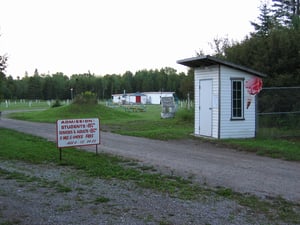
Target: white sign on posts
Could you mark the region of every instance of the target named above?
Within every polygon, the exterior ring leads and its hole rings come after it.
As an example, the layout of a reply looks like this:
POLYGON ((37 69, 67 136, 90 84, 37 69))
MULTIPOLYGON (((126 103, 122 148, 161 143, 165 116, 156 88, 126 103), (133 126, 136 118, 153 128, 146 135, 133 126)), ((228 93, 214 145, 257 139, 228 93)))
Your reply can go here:
POLYGON ((59 148, 77 146, 92 145, 96 145, 100 144, 100 123, 98 118, 85 118, 83 119, 71 119, 57 120, 56 126, 57 138, 57 147, 59 148))

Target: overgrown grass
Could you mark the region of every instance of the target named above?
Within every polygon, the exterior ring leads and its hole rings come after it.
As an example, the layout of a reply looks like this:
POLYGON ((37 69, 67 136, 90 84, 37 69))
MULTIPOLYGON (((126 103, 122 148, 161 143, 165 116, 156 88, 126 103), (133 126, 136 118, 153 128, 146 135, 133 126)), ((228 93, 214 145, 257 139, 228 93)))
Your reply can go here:
MULTIPOLYGON (((170 194, 172 196, 184 199, 205 199, 210 196, 216 199, 230 199, 247 208, 255 215, 262 214, 276 222, 283 221, 297 224, 300 220, 300 205, 288 202, 280 198, 264 201, 252 196, 247 196, 234 192, 230 189, 223 188, 211 189, 195 184, 188 180, 174 176, 168 176, 153 172, 149 173, 145 169, 123 166, 129 164, 134 166, 134 162, 129 162, 121 158, 104 154, 95 155, 94 153, 87 152, 72 148, 63 149, 63 160, 59 162, 59 152, 54 143, 45 140, 41 138, 6 129, 0 128, 0 158, 3 160, 19 160, 34 164, 49 163, 64 166, 71 166, 86 173, 87 176, 98 177, 104 179, 119 179, 133 182, 142 187, 170 194)), ((5 176, 11 179, 22 179, 28 182, 33 182, 36 180, 27 177, 23 177, 17 174, 10 174, 0 169, 0 176, 5 176)), ((71 191, 67 189, 56 184, 48 184, 64 191, 71 191)), ((95 201, 98 203, 106 202, 110 199, 104 199, 100 196, 95 201)))

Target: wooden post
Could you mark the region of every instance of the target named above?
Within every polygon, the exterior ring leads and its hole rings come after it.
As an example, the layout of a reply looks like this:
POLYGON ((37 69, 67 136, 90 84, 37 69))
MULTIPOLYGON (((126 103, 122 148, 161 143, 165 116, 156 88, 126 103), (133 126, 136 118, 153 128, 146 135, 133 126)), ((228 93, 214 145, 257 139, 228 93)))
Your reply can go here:
POLYGON ((62 148, 59 148, 59 158, 61 162, 62 160, 62 148))

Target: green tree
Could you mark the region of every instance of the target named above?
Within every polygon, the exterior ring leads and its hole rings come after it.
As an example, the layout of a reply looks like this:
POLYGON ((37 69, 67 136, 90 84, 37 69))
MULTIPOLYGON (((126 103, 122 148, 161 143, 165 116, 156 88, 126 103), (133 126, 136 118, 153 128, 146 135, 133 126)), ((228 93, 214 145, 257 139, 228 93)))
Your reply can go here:
POLYGON ((69 79, 68 76, 64 75, 63 73, 59 72, 60 73, 53 74, 52 77, 54 85, 54 92, 52 97, 53 97, 52 99, 56 98, 59 99, 71 99, 71 92, 69 83, 69 79))
POLYGON ((0 103, 2 98, 3 98, 3 91, 4 87, 3 83, 5 78, 5 74, 4 72, 7 66, 7 59, 8 59, 7 55, 3 55, 2 57, 0 54, 0 103))
POLYGON ((123 91, 124 89, 126 93, 129 93, 133 92, 134 88, 133 89, 134 85, 134 78, 132 72, 128 71, 126 71, 124 75, 123 73, 122 80, 122 86, 121 84, 123 91))
POLYGON ((167 88, 167 84, 168 76, 167 78, 168 72, 167 74, 166 68, 161 68, 163 69, 160 69, 158 74, 159 74, 158 82, 159 86, 159 90, 161 91, 165 91, 167 88))
POLYGON ((0 72, 3 73, 4 73, 5 70, 7 66, 7 60, 9 58, 5 55, 1 56, 0 54, 0 72))
POLYGON ((271 0, 273 1, 273 5, 272 6, 275 19, 277 20, 280 25, 285 26, 289 26, 289 27, 293 26, 293 21, 295 21, 295 19, 299 20, 300 12, 300 5, 299 0, 271 0))
POLYGON ((146 70, 139 70, 141 71, 137 71, 134 76, 134 82, 135 88, 134 92, 142 92, 143 90, 143 81, 145 76, 147 72, 146 70))
POLYGON ((142 86, 141 91, 146 92, 153 91, 154 83, 154 79, 153 79, 154 77, 152 71, 145 71, 147 70, 143 71, 144 75, 143 73, 142 86))
MULTIPOLYGON (((214 53, 215 57, 222 58, 224 58, 225 54, 225 49, 230 48, 232 45, 228 37, 221 38, 217 37, 215 37, 212 43, 209 43, 210 46, 213 51, 214 49, 214 53)), ((204 53, 201 52, 196 55, 200 56, 204 53)))
POLYGON ((253 36, 244 40, 240 43, 225 50, 227 60, 235 63, 249 67, 267 74, 269 76, 264 80, 266 86, 276 86, 289 85, 287 86, 299 85, 300 69, 300 30, 297 30, 289 28, 282 28, 272 31, 268 37, 253 36))
POLYGON ((57 99, 55 98, 54 85, 55 87, 53 80, 51 76, 46 76, 44 79, 44 81, 43 90, 42 90, 44 98, 48 100, 51 99, 57 99))
POLYGON ((180 95, 179 97, 183 99, 187 99, 188 93, 190 97, 190 99, 194 99, 194 70, 189 68, 188 73, 186 76, 185 74, 181 76, 185 76, 184 77, 180 83, 180 86, 179 91, 180 95))
POLYGON ((43 99, 42 92, 42 78, 38 75, 34 75, 36 76, 29 77, 28 84, 28 89, 27 98, 30 99, 43 99))
POLYGON ((4 85, 5 83, 3 90, 3 95, 5 99, 15 99, 16 97, 16 85, 14 81, 12 76, 8 76, 8 77, 4 79, 4 85))
POLYGON ((255 31, 254 35, 263 36, 267 36, 270 34, 271 30, 275 28, 276 26, 276 22, 272 14, 272 10, 270 9, 266 3, 265 3, 261 6, 260 7, 260 12, 261 12, 258 18, 259 23, 254 22, 250 22, 253 27, 254 27, 255 31))
POLYGON ((28 86, 28 84, 24 79, 20 79, 20 77, 18 77, 17 80, 13 81, 15 82, 16 90, 15 89, 16 93, 15 92, 16 99, 22 99, 26 98, 27 94, 28 86))

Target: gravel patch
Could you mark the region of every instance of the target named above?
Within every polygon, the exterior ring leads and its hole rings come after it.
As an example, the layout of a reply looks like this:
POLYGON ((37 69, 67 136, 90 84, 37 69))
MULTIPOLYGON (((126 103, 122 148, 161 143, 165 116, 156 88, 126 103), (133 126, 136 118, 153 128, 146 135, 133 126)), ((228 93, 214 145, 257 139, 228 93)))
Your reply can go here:
MULTIPOLYGON (((109 224, 116 225, 121 224, 130 225, 153 224, 164 225, 209 224, 214 225, 223 224, 273 224, 263 215, 254 215, 252 211, 234 201, 213 195, 200 197, 194 200, 184 200, 155 191, 139 187, 131 181, 109 180, 86 176, 84 172, 70 167, 45 164, 34 165, 18 161, 6 161, 0 160, 0 170, 7 172, 0 175, 0 224, 43 225, 90 224, 109 224)), ((277 224, 285 224, 278 221, 277 224)))

